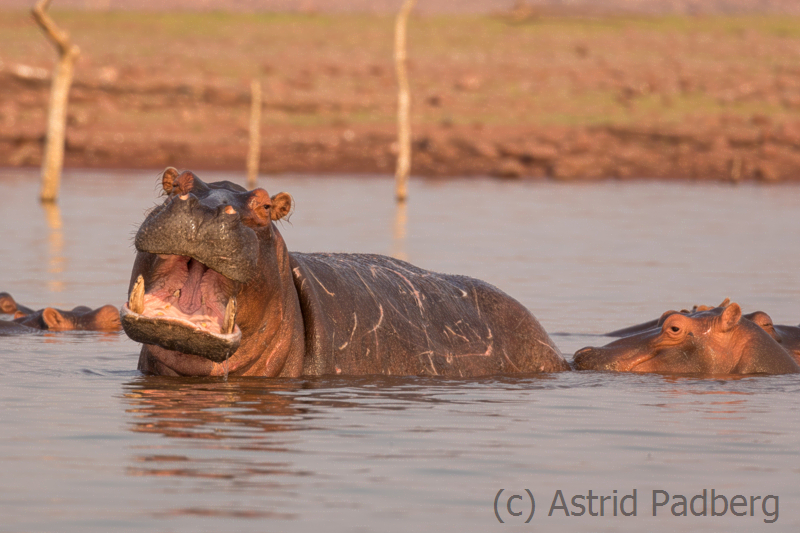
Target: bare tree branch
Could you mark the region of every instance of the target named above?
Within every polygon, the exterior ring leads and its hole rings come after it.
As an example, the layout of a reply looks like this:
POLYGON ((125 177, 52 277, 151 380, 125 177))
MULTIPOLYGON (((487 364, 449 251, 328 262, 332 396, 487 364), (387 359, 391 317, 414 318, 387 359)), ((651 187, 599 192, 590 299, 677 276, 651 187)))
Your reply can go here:
POLYGON ((59 54, 59 59, 52 80, 48 117, 45 152, 42 163, 42 180, 41 201, 46 202, 52 202, 57 199, 61 172, 63 166, 65 131, 68 95, 72 80, 75 62, 80 53, 79 48, 71 42, 69 34, 59 28, 46 12, 51 0, 41 0, 32 8, 32 14, 34 19, 57 49, 59 54))
POLYGON ((59 29, 55 23, 46 12, 51 0, 41 0, 32 8, 32 14, 35 20, 45 32, 47 37, 51 40, 58 49, 60 54, 66 53, 70 47, 69 35, 65 32, 59 29))
POLYGON ((260 164, 260 128, 262 103, 261 90, 261 83, 257 80, 253 80, 251 84, 251 109, 249 135, 249 147, 247 161, 247 185, 250 190, 256 188, 258 172, 260 164))

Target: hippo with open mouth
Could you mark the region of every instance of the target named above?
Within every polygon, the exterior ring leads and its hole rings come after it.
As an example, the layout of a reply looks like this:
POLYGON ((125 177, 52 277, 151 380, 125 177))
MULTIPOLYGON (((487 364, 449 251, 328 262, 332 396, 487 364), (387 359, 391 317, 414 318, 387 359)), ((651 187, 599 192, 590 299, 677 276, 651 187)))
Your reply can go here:
POLYGON ((745 319, 738 304, 732 303, 723 307, 690 313, 666 312, 655 326, 627 336, 601 347, 587 347, 576 352, 574 356, 574 367, 579 370, 607 370, 625 372, 643 372, 721 374, 780 374, 800 372, 800 368, 788 351, 775 341, 762 327, 751 320, 745 319))
POLYGON ((478 376, 505 373, 533 373, 569 370, 569 366, 535 317, 517 301, 485 282, 466 277, 428 272, 402 261, 380 255, 290 253, 274 222, 290 214, 293 199, 284 192, 271 197, 264 189, 247 190, 230 182, 205 183, 192 173, 167 168, 161 176, 166 200, 148 214, 134 238, 137 254, 132 271, 128 301, 120 310, 123 328, 132 339, 143 343, 138 368, 148 374, 195 376, 229 375, 284 377, 343 374, 478 376))

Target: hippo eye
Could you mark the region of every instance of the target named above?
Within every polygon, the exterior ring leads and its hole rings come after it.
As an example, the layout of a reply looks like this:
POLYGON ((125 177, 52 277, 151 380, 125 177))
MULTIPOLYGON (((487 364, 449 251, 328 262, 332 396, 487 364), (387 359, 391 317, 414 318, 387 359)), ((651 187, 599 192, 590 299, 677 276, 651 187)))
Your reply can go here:
POLYGON ((665 325, 665 326, 664 332, 668 334, 674 336, 680 335, 681 334, 683 330, 681 326, 680 325, 676 323, 671 323, 673 324, 665 325))

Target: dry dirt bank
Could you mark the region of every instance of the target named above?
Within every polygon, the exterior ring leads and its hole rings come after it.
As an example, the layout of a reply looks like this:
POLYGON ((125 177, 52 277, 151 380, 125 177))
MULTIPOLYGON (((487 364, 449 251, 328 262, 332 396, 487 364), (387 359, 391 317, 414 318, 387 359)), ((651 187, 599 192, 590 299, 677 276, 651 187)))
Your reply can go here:
MULTIPOLYGON (((654 17, 442 16, 415 17, 410 26, 410 43, 415 175, 484 175, 546 177, 567 180, 614 178, 658 178, 779 181, 800 178, 800 19, 774 16, 654 17)), ((82 49, 71 99, 65 163, 77 167, 159 168, 168 165, 193 168, 243 169, 246 154, 250 79, 259 77, 265 85, 262 170, 266 172, 389 172, 393 169, 394 81, 391 59, 391 17, 360 14, 129 13, 77 12, 55 13, 82 49)), ((39 164, 53 52, 24 12, 4 12, 0 22, 0 166, 39 164)))

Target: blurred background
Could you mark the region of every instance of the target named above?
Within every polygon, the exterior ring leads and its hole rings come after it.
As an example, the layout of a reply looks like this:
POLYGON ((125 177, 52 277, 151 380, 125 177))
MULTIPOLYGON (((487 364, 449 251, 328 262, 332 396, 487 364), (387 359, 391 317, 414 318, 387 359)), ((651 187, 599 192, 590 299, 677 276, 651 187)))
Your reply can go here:
MULTIPOLYGON (((497 176, 573 180, 646 178, 739 181, 783 181, 800 179, 800 3, 795 0, 527 0, 420 0, 407 27, 413 144, 412 174, 419 176, 497 176)), ((261 172, 393 173, 396 154, 396 83, 393 60, 393 24, 401 0, 126 0, 54 0, 49 13, 81 49, 69 100, 65 166, 72 167, 159 169, 169 165, 197 169, 244 170, 247 151, 251 80, 262 82, 261 172)), ((0 0, 0 166, 40 166, 54 50, 30 16, 30 0, 0 0)))

